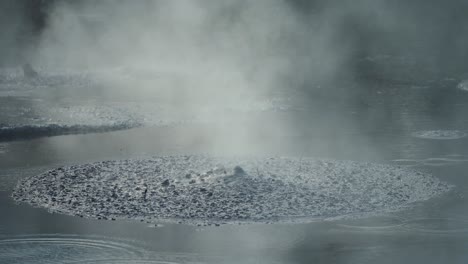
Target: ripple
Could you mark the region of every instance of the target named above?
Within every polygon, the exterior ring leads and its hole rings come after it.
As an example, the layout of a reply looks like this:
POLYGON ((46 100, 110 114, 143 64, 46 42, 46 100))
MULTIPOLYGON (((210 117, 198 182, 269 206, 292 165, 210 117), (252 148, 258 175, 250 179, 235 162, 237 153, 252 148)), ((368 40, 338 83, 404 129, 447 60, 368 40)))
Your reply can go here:
POLYGON ((373 217, 359 219, 350 219, 338 222, 338 225, 343 227, 357 229, 376 230, 392 228, 400 226, 403 224, 403 219, 399 217, 391 216, 377 216, 373 217))
POLYGON ((463 219, 449 218, 421 218, 409 220, 404 222, 402 226, 408 229, 424 232, 441 233, 449 233, 468 232, 468 220, 463 219))
POLYGON ((392 160, 392 163, 396 165, 403 166, 411 167, 420 165, 421 161, 422 160, 408 159, 394 159, 396 160, 392 160))
POLYGON ((34 206, 47 208, 53 212, 103 219, 132 219, 152 221, 174 221, 192 224, 208 224, 266 222, 310 222, 318 219, 363 213, 380 212, 402 208, 414 202, 426 200, 449 190, 450 186, 427 174, 395 166, 347 161, 320 160, 309 158, 258 158, 244 159, 197 156, 170 156, 147 159, 114 161, 108 161, 58 168, 36 176, 20 181, 12 195, 17 202, 26 202, 34 206))
POLYGON ((428 158, 422 161, 423 165, 430 166, 443 166, 452 165, 456 163, 462 162, 462 161, 458 159, 444 158, 428 158))
POLYGON ((172 252, 146 252, 143 256, 139 257, 129 258, 120 258, 114 257, 110 258, 90 259, 81 260, 70 262, 68 263, 85 264, 96 264, 100 263, 104 264, 109 263, 124 264, 128 263, 151 264, 174 264, 183 263, 187 264, 216 263, 224 263, 230 259, 225 257, 210 255, 203 255, 194 253, 172 252))
POLYGON ((9 238, 0 239, 0 263, 65 263, 69 262, 115 258, 120 258, 125 259, 138 257, 143 253, 139 249, 121 241, 108 239, 110 238, 52 234, 50 235, 20 236, 9 238))
POLYGON ((430 130, 426 131, 419 131, 412 133, 413 138, 414 137, 426 139, 443 140, 452 140, 459 139, 463 138, 467 136, 467 133, 462 131, 456 130, 430 130))

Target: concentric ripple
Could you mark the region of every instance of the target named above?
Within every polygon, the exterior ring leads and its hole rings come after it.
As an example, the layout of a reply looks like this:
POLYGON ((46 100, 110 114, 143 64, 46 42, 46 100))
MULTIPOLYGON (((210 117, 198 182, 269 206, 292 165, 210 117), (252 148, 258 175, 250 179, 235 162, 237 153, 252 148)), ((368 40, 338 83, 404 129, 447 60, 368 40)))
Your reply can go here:
POLYGON ((108 238, 50 234, 52 235, 20 236, 0 239, 0 263, 71 263, 80 261, 116 258, 126 259, 135 258, 144 254, 139 249, 124 242, 113 240, 108 238))
POLYGON ((76 261, 70 262, 76 264, 134 264, 132 263, 141 264, 177 264, 181 263, 188 264, 216 263, 224 263, 229 260, 227 258, 214 256, 205 256, 196 254, 186 253, 155 252, 147 252, 144 256, 136 258, 117 258, 117 257, 105 259, 92 259, 76 261))
POLYGON ((198 156, 170 156, 135 160, 109 161, 59 168, 20 181, 13 194, 14 200, 45 208, 53 212, 102 219, 144 219, 148 221, 175 221, 193 224, 219 224, 223 223, 295 221, 306 222, 323 218, 365 213, 371 213, 399 209, 417 201, 426 200, 449 190, 450 186, 429 175, 396 166, 346 161, 320 160, 309 158, 274 158, 232 159, 198 156))
POLYGON ((419 138, 427 139, 442 140, 451 140, 460 139, 465 137, 468 135, 466 132, 457 130, 428 130, 426 131, 419 131, 412 133, 412 136, 419 138))

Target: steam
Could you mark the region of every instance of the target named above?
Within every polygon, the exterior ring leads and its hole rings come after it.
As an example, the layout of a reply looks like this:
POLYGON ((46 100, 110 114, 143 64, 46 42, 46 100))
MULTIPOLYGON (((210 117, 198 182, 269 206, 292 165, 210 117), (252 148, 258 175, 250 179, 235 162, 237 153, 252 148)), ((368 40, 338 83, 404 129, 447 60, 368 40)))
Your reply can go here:
POLYGON ((331 11, 317 17, 304 18, 298 15, 291 5, 281 0, 267 1, 193 1, 145 1, 137 3, 129 2, 96 1, 75 3, 67 1, 57 5, 50 15, 49 26, 44 32, 36 61, 42 65, 77 67, 106 67, 111 66, 134 67, 164 72, 176 72, 190 75, 190 86, 199 94, 201 89, 211 92, 236 90, 247 91, 263 91, 283 87, 284 81, 298 78, 317 79, 332 78, 340 67, 348 50, 346 46, 337 47, 335 38, 336 28, 334 17, 340 16, 331 11))
MULTIPOLYGON (((107 93, 123 93, 139 98, 157 98, 157 103, 169 104, 176 112, 195 113, 202 107, 210 106, 216 120, 224 120, 221 125, 211 126, 205 134, 210 135, 214 149, 251 150, 264 147, 254 143, 259 136, 253 136, 261 124, 250 125, 249 129, 231 116, 224 116, 222 107, 243 104, 247 101, 266 100, 276 93, 287 94, 292 87, 309 79, 332 79, 342 62, 343 54, 330 44, 333 40, 328 28, 309 29, 310 22, 302 20, 290 4, 281 0, 267 1, 198 1, 184 0, 180 1, 144 1, 136 3, 123 1, 59 2, 50 13, 48 26, 43 33, 34 64, 47 68, 68 68, 89 70, 114 69, 115 75, 103 75, 107 93), (118 76, 131 72, 139 76, 122 81, 118 76), (227 145, 221 142, 232 141, 227 145)), ((275 131, 287 131, 281 122, 265 121, 275 131)))
MULTIPOLYGON (((256 124, 246 124, 239 118, 220 110, 230 106, 294 95, 304 100, 308 105, 323 104, 321 94, 339 109, 358 101, 360 83, 348 84, 364 75, 375 74, 391 79, 402 72, 409 76, 415 76, 414 71, 426 73, 425 68, 431 69, 429 75, 451 63, 460 68, 452 53, 446 50, 450 63, 434 51, 446 47, 450 41, 442 40, 442 33, 457 43, 464 43, 465 38, 457 36, 465 29, 447 21, 447 15, 437 15, 437 5, 411 4, 402 1, 366 0, 332 3, 327 1, 245 0, 204 0, 104 1, 58 1, 49 9, 47 22, 32 56, 28 56, 28 62, 44 69, 70 69, 98 73, 105 95, 147 101, 155 105, 169 105, 178 116, 198 115, 202 108, 223 123, 209 127, 205 133, 215 150, 246 150, 265 149, 284 135, 292 135, 296 132, 295 121, 283 121, 274 114, 256 124), (379 65, 380 58, 401 58, 389 67, 379 65)), ((344 130, 360 126, 346 117, 331 116, 332 121, 322 120, 344 130)), ((455 5, 445 4, 449 10, 456 10, 455 5)), ((187 127, 187 137, 193 132, 187 127)))

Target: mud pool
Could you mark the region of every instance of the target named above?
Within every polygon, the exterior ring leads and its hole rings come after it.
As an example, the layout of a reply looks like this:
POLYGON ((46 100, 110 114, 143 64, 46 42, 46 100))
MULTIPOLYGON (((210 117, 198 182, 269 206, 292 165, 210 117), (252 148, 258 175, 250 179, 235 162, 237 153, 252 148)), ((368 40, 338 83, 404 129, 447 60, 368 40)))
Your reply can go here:
POLYGON ((412 203, 424 201, 449 191, 451 187, 430 176, 414 171, 393 166, 341 161, 323 160, 316 160, 308 158, 272 158, 245 160, 227 159, 198 156, 171 156, 157 158, 137 160, 110 161, 58 168, 25 180, 18 184, 12 196, 18 202, 25 202, 34 206, 43 207, 52 212, 101 219, 132 219, 156 222, 170 221, 200 225, 229 223, 308 222, 323 218, 383 213, 409 207, 412 203))

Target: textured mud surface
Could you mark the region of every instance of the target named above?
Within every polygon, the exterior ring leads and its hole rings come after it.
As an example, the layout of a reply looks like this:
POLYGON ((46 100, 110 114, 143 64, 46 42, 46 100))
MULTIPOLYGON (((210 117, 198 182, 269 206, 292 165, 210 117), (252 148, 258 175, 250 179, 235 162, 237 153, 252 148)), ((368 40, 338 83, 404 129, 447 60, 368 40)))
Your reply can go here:
POLYGON ((313 219, 400 209, 413 202, 425 200, 447 191, 451 187, 428 175, 395 166, 353 162, 294 158, 234 159, 215 158, 200 156, 174 156, 135 160, 107 161, 55 169, 19 182, 12 196, 17 201, 48 209, 52 212, 102 219, 137 219, 147 221, 174 221, 195 224, 211 224, 247 222, 308 221, 313 219))

